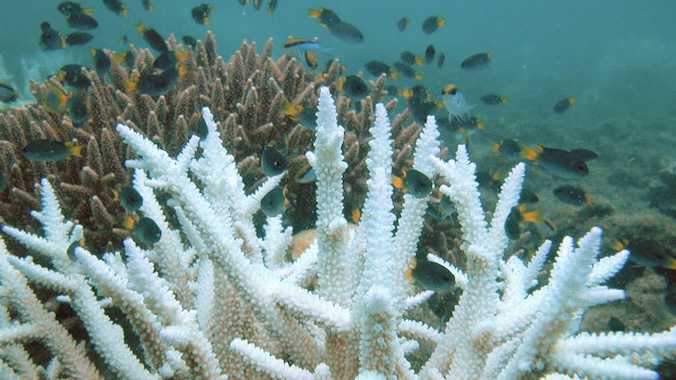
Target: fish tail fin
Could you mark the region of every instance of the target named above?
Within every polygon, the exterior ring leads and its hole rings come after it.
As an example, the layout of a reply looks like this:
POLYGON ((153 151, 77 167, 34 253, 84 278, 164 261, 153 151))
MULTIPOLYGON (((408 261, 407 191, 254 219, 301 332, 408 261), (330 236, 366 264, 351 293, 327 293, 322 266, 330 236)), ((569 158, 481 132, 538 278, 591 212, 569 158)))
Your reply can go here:
POLYGON ((93 13, 93 12, 92 8, 81 8, 82 13, 86 15, 90 15, 90 17, 93 13))
POLYGON ((312 18, 319 18, 321 15, 322 12, 323 11, 311 8, 310 7, 308 14, 309 17, 312 18))
POLYGON ((500 100, 502 104, 508 104, 509 102, 508 98, 504 97, 500 97, 500 100))
POLYGON ((414 63, 421 66, 425 65, 425 61, 420 57, 419 56, 415 56, 414 61, 416 62, 414 63))
POLYGON ((537 150, 525 145, 522 151, 521 152, 521 156, 526 159, 533 161, 537 160, 540 154, 537 150))
POLYGON ((395 188, 399 189, 403 189, 404 185, 404 180, 402 177, 394 175, 392 175, 391 178, 392 183, 395 188))
POLYGON ((662 267, 667 269, 676 270, 676 259, 672 258, 669 258, 662 266, 662 267))
POLYGON ((491 152, 496 153, 498 153, 499 152, 501 147, 501 143, 493 143, 491 147, 491 152))
POLYGON ((83 146, 79 145, 73 145, 69 147, 68 148, 69 153, 72 157, 73 156, 80 158, 82 157, 82 150, 83 146))
POLYGON ((571 104, 571 105, 575 103, 576 102, 576 98, 574 97, 569 97, 568 100, 569 104, 571 104))
POLYGON ((424 76, 418 73, 416 73, 415 72, 414 77, 416 80, 420 80, 424 79, 424 76))
POLYGON ((140 32, 143 33, 146 29, 143 23, 141 22, 137 22, 139 23, 135 24, 136 29, 140 32))
POLYGON ((398 79, 399 77, 399 73, 395 71, 391 71, 389 74, 389 76, 393 79, 398 79))
POLYGON ((354 224, 359 224, 361 214, 361 210, 358 208, 356 208, 352 210, 351 215, 351 219, 354 224))
POLYGON ((523 204, 518 206, 519 211, 524 221, 537 224, 542 223, 542 221, 541 210, 530 211, 526 211, 527 205, 528 204, 523 204))

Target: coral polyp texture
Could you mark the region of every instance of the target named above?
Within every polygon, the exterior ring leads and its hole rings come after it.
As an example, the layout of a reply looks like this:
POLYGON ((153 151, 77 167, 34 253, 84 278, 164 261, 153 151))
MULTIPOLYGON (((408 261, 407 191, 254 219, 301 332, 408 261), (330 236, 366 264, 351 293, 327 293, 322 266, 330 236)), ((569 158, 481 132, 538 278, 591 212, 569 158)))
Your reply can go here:
POLYGON ((171 378, 292 379, 455 379, 580 378, 657 379, 653 369, 660 360, 676 356, 676 329, 657 333, 601 333, 593 335, 578 331, 581 317, 588 307, 624 298, 624 291, 608 288, 602 284, 624 266, 630 252, 624 251, 599 259, 602 230, 595 227, 575 244, 572 238, 563 239, 545 283, 540 275, 552 244, 546 241, 527 263, 515 256, 504 258, 508 241, 504 231, 505 219, 518 201, 526 167, 517 165, 504 182, 497 205, 489 220, 481 206, 474 168, 463 145, 458 147, 455 159, 441 160, 436 121, 430 116, 414 146, 412 167, 425 175, 443 179, 440 191, 451 199, 457 209, 467 266, 464 272, 432 256, 428 257, 450 269, 462 293, 450 319, 439 329, 408 318, 407 313, 433 295, 431 291, 412 294, 405 272, 417 249, 429 197, 405 194, 400 214, 396 217, 391 180, 394 149, 385 106, 377 104, 366 163, 368 174, 366 196, 359 225, 350 229, 344 215, 343 176, 348 166, 343 157, 344 129, 338 124, 336 107, 326 86, 319 93, 315 149, 305 155, 317 174, 317 237, 295 261, 285 259, 292 237, 292 229, 283 227, 281 216, 267 217, 263 234, 257 234, 253 220, 263 197, 280 183, 285 173, 267 179, 248 196, 235 159, 223 145, 220 132, 208 107, 201 112, 209 131, 203 141, 194 135, 175 158, 131 127, 120 124, 115 129, 137 158, 125 163, 134 170, 133 185, 144 200, 141 212, 159 226, 162 238, 150 247, 142 248, 131 239, 124 240, 122 252, 108 252, 100 258, 74 243, 83 236, 83 227, 64 219, 53 187, 47 179, 41 182, 41 210, 32 214, 42 225, 41 236, 4 225, 4 233, 24 245, 31 254, 19 259, 0 244, 0 372, 3 378, 71 377, 98 378, 109 375, 127 379, 171 378), (87 336, 76 338, 34 294, 35 288, 45 287, 60 295, 56 299, 72 308, 87 336), (27 343, 39 343, 49 354, 49 360, 36 361, 27 343))

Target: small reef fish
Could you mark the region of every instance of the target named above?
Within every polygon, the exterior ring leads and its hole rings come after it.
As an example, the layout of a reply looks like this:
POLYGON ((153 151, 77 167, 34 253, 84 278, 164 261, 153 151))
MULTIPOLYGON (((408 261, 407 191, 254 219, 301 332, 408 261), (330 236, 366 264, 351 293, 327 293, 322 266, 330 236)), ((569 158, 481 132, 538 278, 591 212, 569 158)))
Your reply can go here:
POLYGON ((40 45, 41 49, 46 50, 56 50, 65 48, 66 46, 65 42, 58 31, 52 28, 48 22, 42 22, 40 26, 42 32, 40 38, 40 45))
POLYGON ((143 23, 138 23, 136 26, 137 30, 141 33, 143 39, 148 43, 151 48, 160 52, 165 52, 169 50, 167 45, 163 37, 154 29, 150 27, 145 27, 143 23))
POLYGON ((404 31, 409 27, 410 23, 410 21, 408 17, 402 17, 397 23, 397 27, 399 31, 404 31))
POLYGON ((440 53, 437 58, 437 66, 438 68, 442 68, 445 62, 445 55, 444 53, 440 53))
POLYGON ((319 23, 326 28, 329 29, 341 22, 340 18, 335 12, 331 10, 326 8, 321 7, 318 9, 309 9, 309 17, 318 19, 319 23))
POLYGON ((264 214, 268 217, 274 217, 282 213, 285 203, 285 198, 283 189, 279 185, 269 192, 261 199, 260 206, 264 214))
POLYGON ((328 28, 330 34, 338 38, 343 41, 351 43, 358 43, 363 42, 365 38, 363 34, 360 29, 353 25, 347 22, 342 21, 328 28))
POLYGON ((82 100, 80 96, 74 95, 68 99, 67 106, 69 116, 73 122, 76 127, 78 127, 88 119, 88 112, 86 104, 82 100))
POLYGON ((103 49, 97 49, 91 48, 90 50, 93 56, 93 62, 94 68, 96 72, 99 76, 102 76, 108 72, 110 68, 112 63, 110 58, 103 49))
POLYGON ((70 93, 63 88, 52 83, 49 83, 45 89, 40 91, 38 98, 38 103, 50 112, 55 113, 60 113, 65 112, 70 93))
POLYGON ((479 70, 486 69, 490 66, 491 60, 490 53, 486 52, 478 53, 471 56, 464 60, 461 64, 461 68, 465 70, 479 70))
POLYGON ((104 5, 111 11, 115 13, 124 17, 127 17, 127 11, 126 7, 122 1, 118 0, 103 0, 104 5))
POLYGON ((432 44, 429 44, 425 51, 425 63, 429 65, 429 64, 433 62, 435 57, 436 51, 436 50, 432 44))
POLYGON ((57 79, 65 84, 70 87, 77 89, 84 89, 88 88, 91 84, 90 79, 82 73, 83 67, 77 64, 66 64, 61 67, 59 72, 57 75, 57 79))
POLYGON ((129 87, 130 90, 136 90, 140 94, 145 94, 153 96, 158 96, 166 94, 176 83, 179 77, 184 71, 184 69, 178 70, 174 67, 170 67, 159 74, 145 74, 140 76, 136 84, 131 84, 129 87))
POLYGON ((365 98, 368 93, 368 88, 367 84, 363 80, 363 79, 356 75, 347 76, 342 84, 342 88, 345 92, 348 97, 353 100, 360 100, 365 98))
POLYGON ((197 39, 189 35, 185 35, 183 36, 182 37, 182 42, 188 46, 192 47, 194 49, 197 45, 197 39))
POLYGON ((490 105, 508 104, 509 100, 505 97, 499 95, 493 94, 489 94, 481 97, 480 99, 483 104, 490 105))
POLYGON ((158 242, 161 238, 162 232, 158 225, 150 218, 146 217, 142 217, 134 224, 133 231, 133 236, 136 241, 141 243, 147 246, 151 246, 158 242))
POLYGON ((84 13, 72 13, 67 16, 66 21, 67 25, 71 28, 81 30, 92 30, 98 28, 98 23, 96 19, 89 15, 84 13))
POLYGON ((84 45, 90 42, 94 37, 92 34, 85 32, 80 31, 78 32, 71 33, 65 36, 64 41, 67 46, 77 46, 84 45))
POLYGON ((467 102, 463 94, 458 90, 456 86, 452 84, 449 84, 442 89, 442 97, 443 103, 449 114, 448 119, 450 124, 455 120, 462 124, 466 124, 470 121, 471 117, 469 112, 472 107, 467 102))
POLYGON ((648 239, 638 239, 630 241, 624 239, 617 241, 613 244, 613 248, 619 251, 625 249, 631 251, 629 259, 635 267, 645 267, 652 268, 661 267, 667 269, 676 270, 676 259, 666 252, 661 249, 659 249, 648 239))
POLYGON ((444 266, 432 261, 420 259, 412 259, 411 265, 407 268, 406 277, 411 278, 414 283, 426 290, 431 290, 437 292, 443 292, 452 289, 455 285, 455 276, 444 266))
POLYGON ((418 80, 422 80, 424 77, 413 69, 412 67, 402 62, 396 62, 393 64, 393 68, 398 72, 402 74, 405 77, 414 79, 418 80))
POLYGON ((430 34, 436 31, 441 27, 445 25, 445 20, 442 18, 438 16, 430 16, 426 19, 425 19, 422 25, 422 29, 425 34, 430 34))
POLYGON ((399 73, 394 70, 387 64, 381 61, 373 60, 366 63, 364 67, 367 72, 372 75, 377 77, 381 75, 381 74, 385 74, 394 79, 398 79, 399 73))
POLYGON ((72 156, 81 157, 81 152, 82 146, 75 145, 70 142, 63 142, 47 139, 37 139, 29 141, 27 145, 22 150, 22 154, 27 158, 31 160, 45 162, 52 162, 65 160, 72 156))
POLYGON ((93 14, 91 8, 82 8, 81 4, 69 1, 65 1, 60 3, 57 7, 59 12, 66 16, 76 13, 81 13, 89 15, 93 14))
POLYGON ((437 107, 436 103, 431 101, 432 96, 428 90, 424 85, 417 85, 409 90, 407 89, 402 92, 402 96, 407 100, 407 105, 411 112, 415 120, 421 123, 424 123, 428 115, 433 114, 433 113, 437 107))
POLYGON ((522 204, 512 208, 506 220, 504 228, 507 237, 512 240, 518 240, 521 234, 522 227, 525 222, 528 222, 536 224, 542 223, 541 213, 539 210, 531 211, 527 211, 527 204, 522 204))
POLYGON ((275 176, 280 174, 287 169, 288 165, 286 158, 276 149, 270 146, 266 146, 263 151, 261 155, 261 170, 263 174, 269 177, 275 176))
POLYGON ((129 212, 138 211, 142 207, 143 203, 143 198, 133 186, 129 186, 129 185, 122 188, 119 193, 117 197, 121 205, 125 210, 129 212))
POLYGON ((201 25, 208 25, 210 21, 210 15, 214 12, 214 8, 209 4, 203 3, 191 9, 191 16, 195 22, 201 25))
POLYGON ((555 104, 553 108, 553 112, 557 114, 561 114, 568 110, 572 104, 576 103, 576 98, 572 97, 566 97, 555 104))
POLYGON ((426 197, 431 193, 433 186, 431 179, 423 173, 415 169, 411 169, 403 172, 403 178, 395 176, 392 177, 393 185, 397 188, 403 188, 410 194, 419 199, 426 197))
POLYGON ((271 17, 276 9, 278 2, 278 0, 269 0, 267 7, 268 15, 271 17))
POLYGON ((570 185, 563 185, 554 189, 553 193, 557 199, 567 204, 578 206, 586 204, 588 205, 592 203, 592 200, 583 189, 570 185))
POLYGON ((153 11, 154 9, 154 5, 149 1, 151 0, 142 0, 142 5, 144 9, 148 11, 153 11))
POLYGON ((302 184, 316 182, 316 174, 314 168, 308 163, 302 167, 301 167, 294 177, 294 180, 298 183, 302 184))
POLYGON ((400 60, 404 63, 411 66, 412 65, 423 65, 424 61, 422 58, 409 51, 405 51, 401 53, 400 54, 400 60))
POLYGON ((18 99, 19 95, 17 91, 12 87, 8 84, 3 82, 0 82, 0 101, 7 103, 12 102, 18 99))
POLYGON ((564 150, 562 149, 545 147, 541 145, 536 145, 535 149, 525 145, 521 153, 523 157, 542 167, 552 173, 562 178, 569 179, 579 178, 589 174, 589 170, 585 161, 598 157, 595 152, 589 150, 583 149, 564 150))
POLYGON ((493 153, 498 153, 502 154, 506 156, 519 156, 522 150, 517 140, 515 139, 504 139, 499 142, 492 144, 492 149, 491 149, 493 153))
POLYGON ((438 206, 430 203, 426 212, 430 217, 438 221, 443 222, 447 219, 453 221, 457 216, 457 211, 453 203, 448 196, 444 195, 441 196, 438 206))

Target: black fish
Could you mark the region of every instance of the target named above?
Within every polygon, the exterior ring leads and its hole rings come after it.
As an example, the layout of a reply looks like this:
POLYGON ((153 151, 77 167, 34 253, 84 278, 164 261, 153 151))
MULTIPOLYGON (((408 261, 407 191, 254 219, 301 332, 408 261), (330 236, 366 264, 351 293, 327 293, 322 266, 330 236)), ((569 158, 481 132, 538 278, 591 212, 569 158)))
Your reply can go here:
POLYGON ((158 242, 161 238, 162 232, 158 225, 151 218, 145 217, 141 217, 138 222, 135 223, 134 228, 134 237, 140 242, 146 245, 151 246, 158 242))
POLYGON ((403 186, 410 194, 419 199, 428 196, 431 192, 433 187, 433 183, 429 177, 423 173, 415 169, 411 169, 405 172, 405 176, 403 180, 403 186))
POLYGON ((553 191, 553 193, 557 199, 567 204, 578 206, 585 204, 591 204, 592 200, 586 193, 583 189, 570 185, 565 185, 557 187, 553 191))
POLYGON ((214 12, 213 7, 208 4, 204 3, 195 7, 191 11, 191 16, 195 22, 201 25, 208 25, 210 21, 209 15, 214 12))
POLYGON ((150 46, 152 48, 160 52, 164 52, 169 50, 167 45, 163 37, 154 29, 150 27, 146 28, 142 23, 136 24, 136 26, 143 38, 150 46))
POLYGON ((336 25, 341 22, 340 18, 335 12, 331 10, 326 8, 320 7, 318 10, 314 9, 310 9, 309 14, 310 18, 317 18, 319 23, 326 28, 330 28, 336 25))
POLYGON ((444 53, 440 53, 438 56, 437 61, 437 66, 438 68, 442 68, 445 62, 445 55, 444 53))
POLYGON ((137 211, 142 207, 143 203, 143 198, 133 186, 124 186, 120 192, 118 198, 119 196, 120 205, 127 211, 137 211))
POLYGON ((98 28, 98 23, 93 17, 81 12, 79 13, 72 13, 67 16, 66 21, 67 24, 70 28, 82 30, 90 30, 98 28))
POLYGON ((96 73, 100 76, 102 76, 108 72, 111 66, 111 62, 110 58, 103 49, 96 49, 92 48, 91 51, 93 55, 93 62, 96 73))
POLYGON ((366 97, 368 91, 368 87, 361 77, 354 75, 350 75, 352 76, 347 76, 343 85, 343 89, 348 97, 354 100, 360 100, 366 97))
POLYGON ((92 84, 88 77, 83 74, 82 71, 83 67, 79 65, 75 64, 66 64, 60 68, 60 71, 57 77, 60 81, 64 82, 67 86, 78 89, 83 89, 87 88, 92 84))
POLYGON ((398 77, 398 73, 391 68, 390 66, 383 62, 375 60, 373 60, 366 63, 364 67, 367 72, 372 75, 377 77, 381 75, 381 74, 385 74, 395 79, 398 77))
POLYGON ((277 186, 272 190, 265 195, 261 200, 261 204, 260 206, 265 215, 269 217, 273 217, 278 215, 282 212, 285 201, 284 193, 281 187, 277 186))
POLYGON ((481 97, 480 99, 483 104, 490 105, 508 104, 508 99, 505 97, 499 95, 493 94, 489 94, 481 97))
POLYGON ((18 92, 13 88, 9 85, 3 82, 0 82, 0 101, 8 103, 9 102, 15 101, 19 96, 18 92))
POLYGON ((171 67, 158 74, 148 74, 140 76, 136 85, 139 94, 145 94, 153 96, 158 96, 163 95, 169 91, 177 81, 179 76, 178 69, 171 67))
POLYGON ((127 11, 125 6, 123 2, 119 0, 103 0, 104 4, 108 9, 117 14, 122 16, 127 17, 127 11))
POLYGON ((196 39, 193 37, 188 35, 184 35, 182 38, 183 43, 189 46, 193 47, 193 49, 196 47, 197 43, 197 39, 196 39))
POLYGON ((345 22, 340 22, 335 24, 329 28, 330 33, 334 36, 344 41, 352 43, 358 43, 364 41, 364 36, 362 32, 355 26, 349 23, 345 22))
POLYGON ((480 53, 475 54, 464 60, 461 64, 461 68, 467 70, 479 70, 488 68, 490 64, 491 60, 490 53, 486 52, 480 53))
POLYGON ((572 97, 568 97, 559 101, 555 104, 553 108, 553 112, 559 114, 563 113, 569 109, 571 105, 575 103, 576 102, 576 98, 572 97))
POLYGON ((94 38, 92 34, 85 32, 75 32, 65 36, 64 41, 67 46, 73 46, 84 45, 90 42, 94 38))
POLYGON ((455 284, 455 277, 446 267, 438 263, 426 260, 415 259, 413 262, 413 267, 409 267, 406 273, 406 276, 412 278, 416 284, 427 290, 431 290, 437 292, 447 291, 453 288, 455 284))
POLYGON ((42 31, 40 39, 40 47, 44 50, 56 50, 61 49, 66 47, 65 42, 61 36, 59 32, 52 28, 48 22, 42 22, 40 26, 42 31))
POLYGON ((408 17, 403 17, 398 21, 397 26, 397 28, 401 31, 403 31, 407 29, 410 24, 410 21, 408 17))
POLYGON ((57 8, 63 15, 67 16, 75 13, 79 13, 90 14, 92 9, 88 8, 84 8, 78 3, 73 2, 69 1, 66 1, 59 4, 57 8))
POLYGON ((81 157, 81 146, 76 146, 69 142, 67 143, 46 139, 37 139, 29 141, 27 145, 23 148, 22 153, 28 159, 36 161, 47 162, 62 161, 72 156, 81 157))
POLYGON ((272 147, 266 146, 263 151, 261 155, 261 169, 264 175, 270 177, 275 176, 280 174, 286 170, 288 166, 286 158, 282 155, 279 151, 272 147))
POLYGON ((440 27, 444 26, 445 24, 445 20, 438 16, 430 16, 424 21, 422 25, 422 29, 425 34, 430 34, 436 31, 440 27))
POLYGON ((75 125, 79 127, 83 123, 88 119, 88 113, 86 105, 81 99, 79 95, 73 95, 67 102, 68 113, 71 119, 75 125))
POLYGON ((425 60, 426 64, 429 64, 433 62, 434 60, 436 51, 433 45, 431 44, 426 48, 425 53, 425 60))

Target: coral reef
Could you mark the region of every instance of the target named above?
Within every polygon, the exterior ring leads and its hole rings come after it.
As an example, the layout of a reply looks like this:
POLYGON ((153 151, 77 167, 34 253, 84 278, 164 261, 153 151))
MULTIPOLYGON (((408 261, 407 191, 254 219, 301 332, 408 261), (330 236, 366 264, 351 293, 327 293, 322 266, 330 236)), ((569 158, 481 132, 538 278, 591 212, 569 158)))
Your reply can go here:
POLYGON ((253 219, 262 198, 282 181, 283 174, 264 180, 251 194, 247 194, 241 168, 222 142, 220 129, 207 107, 201 111, 209 132, 202 141, 194 135, 176 157, 129 125, 118 125, 116 131, 133 152, 126 164, 135 170, 133 184, 144 200, 141 212, 157 223, 163 235, 150 249, 142 249, 130 239, 124 240, 124 252, 109 252, 99 258, 76 244, 86 230, 63 217, 54 188, 46 178, 41 183, 41 211, 32 214, 43 227, 40 235, 5 226, 2 231, 48 262, 43 266, 31 257, 17 258, 0 243, 0 341, 2 345, 0 369, 6 377, 37 377, 41 372, 50 377, 100 378, 102 368, 121 378, 250 378, 321 379, 451 379, 579 378, 656 379, 653 369, 661 359, 676 357, 676 328, 656 333, 578 333, 583 312, 592 306, 624 298, 624 292, 602 285, 626 264, 628 250, 600 259, 601 228, 594 228, 575 245, 571 238, 564 238, 546 282, 539 277, 552 243, 546 241, 528 261, 506 256, 505 219, 518 201, 526 167, 519 163, 505 180, 490 223, 481 205, 475 171, 464 146, 459 146, 454 160, 441 160, 436 121, 429 117, 413 148, 412 167, 428 176, 441 176, 443 183, 438 190, 450 198, 457 210, 462 232, 461 248, 467 260, 463 272, 431 254, 427 257, 449 268, 463 294, 449 321, 439 330, 404 315, 432 295, 427 291, 410 296, 406 267, 416 253, 429 198, 405 194, 397 217, 390 180, 395 153, 385 106, 377 104, 366 160, 367 192, 360 223, 351 231, 344 216, 345 204, 343 174, 348 167, 343 150, 346 134, 328 88, 322 88, 318 103, 315 149, 305 155, 317 174, 317 207, 316 240, 293 262, 285 261, 292 229, 283 227, 281 216, 266 218, 263 237, 256 235, 253 219), (88 333, 84 344, 80 344, 35 295, 30 286, 46 287, 61 295, 58 300, 72 308, 88 333), (34 362, 23 343, 40 341, 53 357, 43 368, 34 362), (415 369, 407 357, 425 343, 433 348, 415 369), (114 309, 126 317, 121 323, 109 316, 114 309), (307 289, 302 285, 316 277, 316 289, 307 289), (163 209, 171 208, 175 217, 168 218, 163 209))

